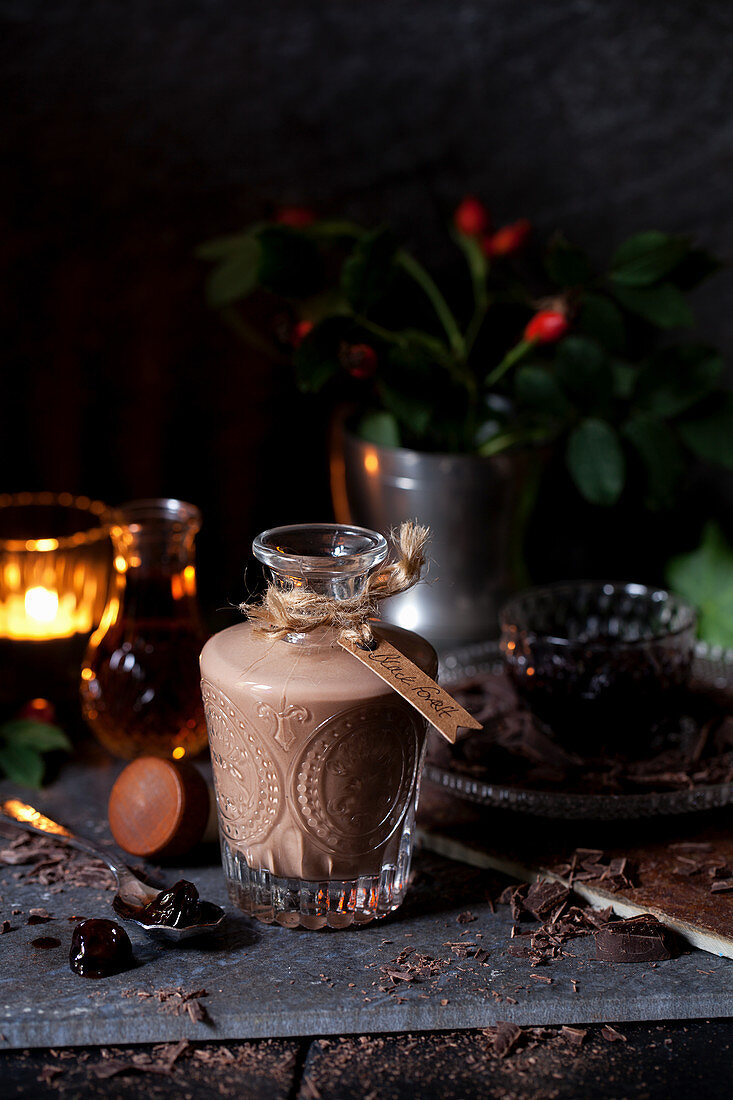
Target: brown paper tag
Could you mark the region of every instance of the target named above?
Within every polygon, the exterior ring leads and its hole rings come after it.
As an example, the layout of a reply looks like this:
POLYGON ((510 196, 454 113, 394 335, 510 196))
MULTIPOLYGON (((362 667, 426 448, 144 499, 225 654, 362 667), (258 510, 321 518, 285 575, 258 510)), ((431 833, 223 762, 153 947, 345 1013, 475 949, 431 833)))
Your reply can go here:
POLYGON ((338 640, 341 646, 388 684, 427 719, 450 743, 455 743, 458 727, 479 729, 483 726, 453 699, 448 693, 385 639, 375 636, 376 648, 372 650, 362 648, 354 641, 338 640))

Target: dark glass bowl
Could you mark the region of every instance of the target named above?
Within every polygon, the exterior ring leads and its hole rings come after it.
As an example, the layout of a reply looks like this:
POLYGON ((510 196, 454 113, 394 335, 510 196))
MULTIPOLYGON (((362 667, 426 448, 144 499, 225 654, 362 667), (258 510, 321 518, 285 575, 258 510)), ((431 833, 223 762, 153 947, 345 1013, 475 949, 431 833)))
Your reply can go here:
POLYGON ((512 598, 500 612, 502 658, 519 693, 538 718, 548 724, 559 739, 578 748, 625 742, 649 734, 679 706, 690 674, 696 631, 696 613, 691 606, 667 591, 636 584, 600 582, 570 582, 529 590, 512 598))

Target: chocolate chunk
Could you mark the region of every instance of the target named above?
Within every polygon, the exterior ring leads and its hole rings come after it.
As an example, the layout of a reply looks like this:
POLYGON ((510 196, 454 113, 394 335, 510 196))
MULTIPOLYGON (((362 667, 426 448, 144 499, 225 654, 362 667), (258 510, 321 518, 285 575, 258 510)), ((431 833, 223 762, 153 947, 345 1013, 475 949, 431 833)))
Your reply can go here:
POLYGON ((571 1027, 566 1025, 561 1027, 560 1032, 563 1037, 568 1039, 574 1047, 579 1047, 582 1045, 588 1030, 571 1027))
POLYGON ((536 881, 530 887, 523 905, 524 909, 533 915, 539 920, 543 920, 555 911, 557 907, 566 901, 570 895, 570 890, 561 883, 550 881, 536 881))
POLYGON ((493 1053, 500 1058, 505 1058, 512 1051, 519 1041, 522 1035, 522 1029, 515 1024, 504 1021, 499 1021, 495 1027, 491 1027, 486 1029, 487 1034, 491 1037, 493 1053))
POLYGON ((664 960, 672 958, 671 936, 666 928, 653 916, 644 914, 634 918, 610 922, 604 927, 595 932, 596 960, 616 963, 650 962, 664 960))

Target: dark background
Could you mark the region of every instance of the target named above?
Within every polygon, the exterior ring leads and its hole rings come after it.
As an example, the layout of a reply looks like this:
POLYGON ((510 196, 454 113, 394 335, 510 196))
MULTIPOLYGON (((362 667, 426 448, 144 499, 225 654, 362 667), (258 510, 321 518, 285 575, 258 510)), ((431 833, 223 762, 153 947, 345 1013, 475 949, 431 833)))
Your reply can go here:
MULTIPOLYGON (((175 495, 195 501, 205 512, 199 552, 204 593, 210 603, 242 598, 241 571, 252 535, 267 524, 328 517, 323 415, 304 427, 273 368, 242 349, 204 305, 202 269, 191 253, 201 239, 236 228, 281 203, 306 202, 325 214, 345 214, 368 223, 391 220, 428 264, 449 271, 451 248, 443 223, 464 191, 480 193, 499 222, 528 215, 542 233, 558 226, 601 258, 625 233, 651 227, 688 232, 726 258, 733 242, 733 5, 675 0, 369 0, 272 0, 267 4, 227 0, 4 0, 0 5, 2 187, 0 236, 6 321, 0 489, 69 489, 117 503, 135 496, 175 495)), ((702 334, 730 351, 733 340, 730 273, 726 271, 697 296, 702 334)), ((671 541, 693 542, 705 512, 719 511, 723 480, 703 477, 695 508, 674 518, 671 541)))

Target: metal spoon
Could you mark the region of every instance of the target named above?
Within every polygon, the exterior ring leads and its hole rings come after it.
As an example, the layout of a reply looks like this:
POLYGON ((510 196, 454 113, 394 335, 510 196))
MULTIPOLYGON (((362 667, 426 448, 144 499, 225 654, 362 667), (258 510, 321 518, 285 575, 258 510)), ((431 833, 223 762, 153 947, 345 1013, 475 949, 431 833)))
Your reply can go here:
POLYGON ((112 903, 117 914, 124 920, 134 922, 150 936, 175 942, 210 931, 221 923, 225 911, 219 906, 207 901, 200 901, 201 920, 197 923, 181 927, 147 923, 139 918, 139 913, 162 892, 153 888, 142 881, 124 864, 115 860, 111 855, 42 814, 31 806, 15 799, 0 802, 0 817, 6 818, 25 831, 36 834, 52 836, 57 840, 94 857, 105 863, 115 876, 118 889, 112 903))

